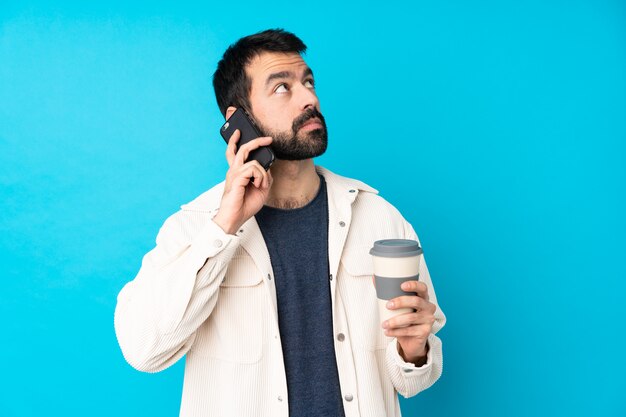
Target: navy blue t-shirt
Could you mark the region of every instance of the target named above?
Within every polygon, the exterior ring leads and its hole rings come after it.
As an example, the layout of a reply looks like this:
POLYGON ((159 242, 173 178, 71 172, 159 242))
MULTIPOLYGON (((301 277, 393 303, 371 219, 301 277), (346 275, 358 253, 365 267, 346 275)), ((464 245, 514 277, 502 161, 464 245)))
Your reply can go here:
POLYGON ((287 380, 290 417, 343 417, 344 413, 334 347, 328 260, 328 201, 324 178, 320 174, 320 186, 316 197, 305 206, 295 209, 281 209, 265 206, 255 215, 268 249, 275 278, 280 332, 287 380))

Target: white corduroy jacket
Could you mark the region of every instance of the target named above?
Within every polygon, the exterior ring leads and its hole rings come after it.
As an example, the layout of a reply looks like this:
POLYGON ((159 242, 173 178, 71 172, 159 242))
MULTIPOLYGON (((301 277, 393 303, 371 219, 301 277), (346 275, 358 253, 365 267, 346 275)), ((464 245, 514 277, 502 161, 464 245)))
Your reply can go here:
MULTIPOLYGON (((299 401, 288 396, 278 322, 275 286, 270 258, 262 235, 254 217, 248 220, 236 235, 228 235, 212 221, 219 207, 223 189, 222 182, 201 195, 166 220, 156 239, 156 247, 145 255, 138 275, 120 291, 115 312, 115 330, 124 357, 136 369, 147 372, 158 372, 172 365, 186 354, 186 363, 180 415, 186 417, 216 416, 223 417, 288 417, 288 401, 299 401)), ((391 238, 418 239, 413 229, 393 206, 377 195, 377 191, 361 182, 336 175, 321 167, 315 167, 327 182, 329 216, 328 247, 330 274, 329 278, 337 365, 346 417, 401 416, 397 394, 410 397, 431 386, 442 373, 442 344, 436 334, 444 325, 445 317, 438 305, 433 332, 428 338, 429 349, 427 363, 418 368, 402 359, 398 352, 396 339, 385 336, 380 325, 375 290, 372 283, 373 267, 369 250, 375 240, 391 238)), ((428 285, 430 301, 438 304, 426 263, 421 262, 420 280, 428 285)))

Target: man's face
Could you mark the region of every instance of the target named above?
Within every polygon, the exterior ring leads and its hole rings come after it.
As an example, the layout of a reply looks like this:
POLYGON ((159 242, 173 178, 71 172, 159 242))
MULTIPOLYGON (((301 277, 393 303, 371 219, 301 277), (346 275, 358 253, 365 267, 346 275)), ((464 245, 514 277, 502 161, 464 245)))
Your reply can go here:
POLYGON ((315 157, 324 153, 327 146, 327 131, 325 121, 320 111, 320 105, 315 91, 313 73, 298 53, 282 53, 264 52, 253 59, 246 67, 247 74, 251 81, 250 101, 252 113, 264 135, 273 137, 272 147, 277 159, 290 160, 301 160, 315 157))

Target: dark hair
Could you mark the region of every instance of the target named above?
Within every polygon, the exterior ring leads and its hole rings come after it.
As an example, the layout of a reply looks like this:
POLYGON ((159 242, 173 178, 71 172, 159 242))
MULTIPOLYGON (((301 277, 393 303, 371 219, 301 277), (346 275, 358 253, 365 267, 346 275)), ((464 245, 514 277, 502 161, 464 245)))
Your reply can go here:
POLYGON ((295 35, 282 29, 270 29, 244 37, 228 47, 219 63, 213 77, 213 84, 218 106, 222 114, 226 115, 226 110, 229 106, 242 107, 250 111, 249 95, 251 87, 251 81, 246 73, 245 68, 254 57, 264 52, 294 52, 302 54, 306 51, 306 45, 295 35))

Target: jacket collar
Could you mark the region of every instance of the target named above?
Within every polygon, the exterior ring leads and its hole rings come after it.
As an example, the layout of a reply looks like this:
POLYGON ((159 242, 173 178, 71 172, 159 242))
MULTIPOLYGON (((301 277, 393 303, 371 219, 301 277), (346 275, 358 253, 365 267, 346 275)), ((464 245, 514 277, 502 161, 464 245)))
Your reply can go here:
POLYGON ((349 192, 351 190, 355 190, 354 194, 356 194, 356 191, 363 191, 378 194, 377 190, 360 181, 338 175, 332 172, 327 169, 320 166, 316 166, 316 171, 322 175, 330 186, 338 190, 344 190, 349 192))
MULTIPOLYGON (((338 175, 325 168, 319 166, 315 166, 317 172, 323 176, 327 184, 329 193, 337 193, 340 195, 351 195, 350 202, 354 201, 359 191, 368 192, 378 194, 377 190, 360 181, 338 175)), ((190 202, 186 204, 181 205, 181 209, 185 211, 191 211, 211 213, 216 213, 219 208, 224 187, 224 180, 190 202)))

